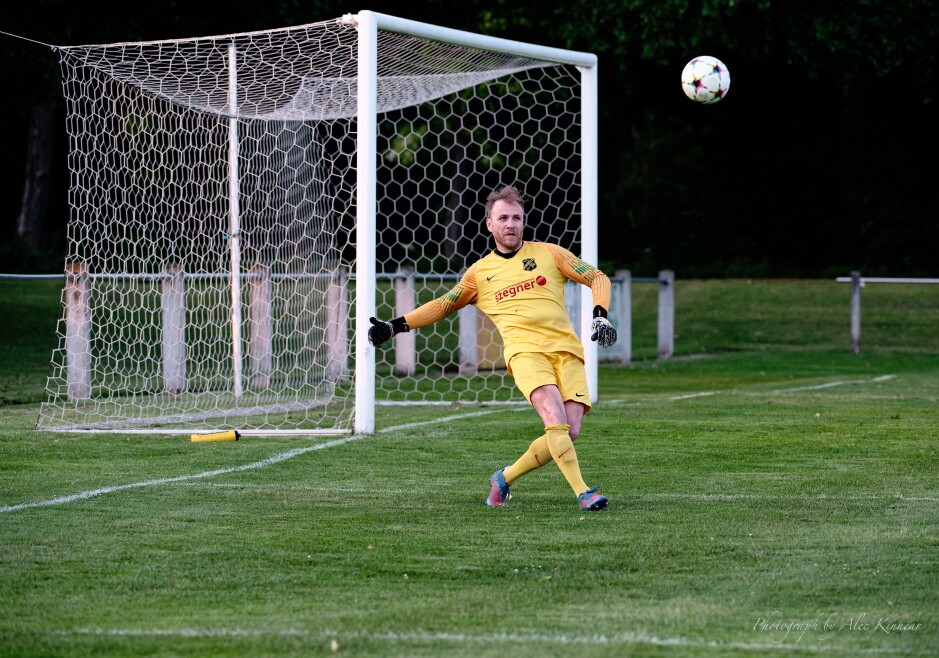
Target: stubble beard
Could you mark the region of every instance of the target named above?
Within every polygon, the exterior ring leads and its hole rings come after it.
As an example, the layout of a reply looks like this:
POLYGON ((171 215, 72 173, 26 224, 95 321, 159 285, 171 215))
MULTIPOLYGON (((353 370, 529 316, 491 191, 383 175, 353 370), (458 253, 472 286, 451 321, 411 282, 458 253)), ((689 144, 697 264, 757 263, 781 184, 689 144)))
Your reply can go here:
POLYGON ((520 247, 522 243, 521 236, 517 234, 512 236, 504 236, 500 239, 496 241, 498 248, 505 253, 509 253, 517 251, 520 247), (513 241, 512 245, 508 244, 506 241, 507 238, 513 241))

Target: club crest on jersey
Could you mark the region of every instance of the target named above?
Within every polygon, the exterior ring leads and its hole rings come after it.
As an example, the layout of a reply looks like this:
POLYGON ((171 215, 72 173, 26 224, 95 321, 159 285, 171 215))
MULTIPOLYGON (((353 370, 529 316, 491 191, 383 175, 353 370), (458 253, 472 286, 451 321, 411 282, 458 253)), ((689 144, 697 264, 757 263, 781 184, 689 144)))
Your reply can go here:
POLYGON ((525 271, 532 271, 537 268, 536 261, 532 258, 523 259, 523 267, 525 271))

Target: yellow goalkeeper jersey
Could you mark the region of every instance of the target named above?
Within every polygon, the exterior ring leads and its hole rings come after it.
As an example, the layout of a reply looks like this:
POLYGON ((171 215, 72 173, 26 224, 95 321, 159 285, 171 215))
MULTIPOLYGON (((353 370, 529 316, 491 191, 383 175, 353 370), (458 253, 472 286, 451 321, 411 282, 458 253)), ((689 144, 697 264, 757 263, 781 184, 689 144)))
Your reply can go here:
POLYGON ((549 243, 525 242, 519 250, 511 254, 503 254, 495 250, 472 265, 451 291, 405 315, 405 320, 411 328, 420 328, 438 321, 468 304, 474 304, 491 319, 498 329, 504 342, 504 356, 507 363, 513 355, 523 352, 568 352, 583 360, 583 349, 567 314, 564 292, 564 286, 567 279, 591 287, 594 305, 609 309, 610 281, 604 273, 563 248, 549 243))

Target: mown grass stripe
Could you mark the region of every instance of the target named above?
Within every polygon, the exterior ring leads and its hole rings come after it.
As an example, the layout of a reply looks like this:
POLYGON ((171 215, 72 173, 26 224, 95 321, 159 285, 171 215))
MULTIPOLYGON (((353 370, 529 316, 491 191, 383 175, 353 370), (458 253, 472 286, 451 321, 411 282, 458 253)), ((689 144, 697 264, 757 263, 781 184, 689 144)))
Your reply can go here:
MULTIPOLYGON (((266 459, 238 466, 187 475, 162 478, 100 488, 45 500, 0 507, 0 514, 32 508, 56 506, 126 490, 158 486, 209 478, 227 474, 263 468, 312 452, 342 445, 374 436, 369 433, 349 436, 319 444, 294 449, 277 454, 266 459)), ((377 430, 376 434, 405 431, 428 425, 445 423, 508 411, 516 411, 520 409, 506 408, 491 409, 424 421, 403 424, 377 430)))
MULTIPOLYGON (((798 641, 740 642, 660 636, 633 632, 609 634, 492 633, 485 634, 430 632, 421 630, 405 631, 377 631, 341 632, 326 630, 309 632, 293 628, 276 630, 229 628, 209 629, 190 628, 176 629, 131 629, 79 628, 52 632, 62 636, 85 635, 119 637, 171 637, 188 638, 285 637, 318 638, 337 641, 337 651, 342 648, 341 641, 360 640, 399 643, 411 642, 463 644, 543 644, 563 646, 579 645, 592 646, 618 646, 641 645, 709 649, 718 652, 730 650, 814 653, 864 655, 893 654, 894 650, 877 647, 858 647, 842 650, 833 646, 806 644, 798 641)), ((937 655, 933 652, 912 654, 903 652, 907 655, 937 655)))

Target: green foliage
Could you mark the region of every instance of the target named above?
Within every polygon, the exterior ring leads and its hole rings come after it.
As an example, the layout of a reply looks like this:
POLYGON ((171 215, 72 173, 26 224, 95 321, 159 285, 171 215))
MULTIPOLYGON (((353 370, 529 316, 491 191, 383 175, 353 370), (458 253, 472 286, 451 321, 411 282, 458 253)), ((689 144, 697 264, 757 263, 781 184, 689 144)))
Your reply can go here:
MULTIPOLYGON (((930 181, 937 178, 935 122, 936 47, 939 37, 939 4, 928 0, 839 3, 799 0, 571 0, 563 2, 480 0, 458 4, 442 0, 386 0, 370 7, 382 13, 525 41, 598 53, 600 64, 600 212, 601 258, 634 269, 670 267, 693 276, 824 276, 835 270, 859 269, 885 275, 933 275, 939 225, 933 219, 930 181), (720 56, 731 69, 732 87, 726 100, 711 108, 694 107, 679 92, 678 73, 689 58, 701 54, 720 56)), ((81 3, 48 0, 24 4, 4 30, 54 45, 175 38, 265 29, 331 19, 350 11, 349 5, 328 1, 202 2, 198 12, 177 1, 134 5, 103 3, 91 12, 81 3)), ((25 101, 5 104, 2 123, 15 155, 24 153, 30 96, 58 96, 57 56, 40 45, 0 38, 0 70, 11 96, 25 101)), ((17 155, 5 161, 1 231, 12 236, 22 194, 23 159, 17 155)), ((47 223, 50 240, 44 249, 57 251, 67 216, 64 134, 54 175, 56 185, 47 223)), ((503 168, 508 154, 486 153, 478 158, 480 167, 503 168)), ((401 143, 388 152, 408 162, 410 150, 401 143)))
POLYGON ((674 268, 692 276, 815 276, 858 268, 890 275, 932 275, 932 245, 939 244, 939 232, 929 213, 932 201, 923 183, 936 176, 932 119, 937 76, 934 44, 939 42, 939 4, 928 1, 837 3, 716 0, 603 0, 549 4, 524 0, 511 5, 496 1, 483 16, 481 29, 523 40, 547 42, 599 54, 601 109, 601 257, 633 269, 674 268), (711 109, 686 102, 678 89, 678 74, 686 60, 701 54, 719 55, 732 71, 732 86, 727 99, 711 109))
POLYGON ((848 80, 861 76, 883 77, 901 68, 915 68, 928 80, 933 76, 934 56, 929 45, 939 40, 939 8, 929 0, 903 0, 887 4, 871 0, 855 3, 820 3, 808 0, 786 2, 725 0, 584 0, 547 5, 531 0, 513 3, 510 12, 504 2, 495 2, 493 9, 483 10, 479 28, 489 33, 524 33, 527 38, 539 34, 566 47, 590 51, 611 59, 620 74, 627 74, 640 63, 673 64, 675 53, 694 53, 718 45, 755 61, 785 53, 780 63, 799 67, 801 74, 812 78, 835 66, 848 80))
POLYGON ((415 163, 415 152, 420 148, 422 136, 428 132, 428 125, 417 125, 411 124, 403 128, 392 140, 383 154, 383 158, 388 162, 408 167, 415 163))

